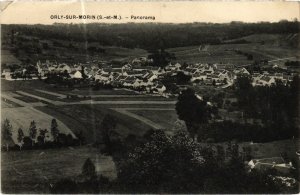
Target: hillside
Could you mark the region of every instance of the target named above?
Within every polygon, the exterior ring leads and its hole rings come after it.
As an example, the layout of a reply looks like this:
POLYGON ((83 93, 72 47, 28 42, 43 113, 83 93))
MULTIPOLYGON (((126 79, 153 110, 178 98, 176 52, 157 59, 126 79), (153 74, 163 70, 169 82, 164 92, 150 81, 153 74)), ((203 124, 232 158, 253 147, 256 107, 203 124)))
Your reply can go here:
POLYGON ((298 50, 299 40, 299 34, 298 33, 294 34, 254 34, 237 39, 233 39, 225 41, 221 44, 211 45, 210 44, 194 46, 184 47, 169 48, 168 51, 175 54, 176 61, 183 63, 228 63, 233 63, 237 65, 245 65, 254 63, 254 61, 259 61, 264 60, 273 61, 277 63, 282 64, 288 60, 299 60, 300 56, 298 50), (254 58, 247 58, 246 54, 250 55, 254 58), (241 51, 242 53, 236 52, 241 51), (284 58, 284 60, 280 59, 284 58))

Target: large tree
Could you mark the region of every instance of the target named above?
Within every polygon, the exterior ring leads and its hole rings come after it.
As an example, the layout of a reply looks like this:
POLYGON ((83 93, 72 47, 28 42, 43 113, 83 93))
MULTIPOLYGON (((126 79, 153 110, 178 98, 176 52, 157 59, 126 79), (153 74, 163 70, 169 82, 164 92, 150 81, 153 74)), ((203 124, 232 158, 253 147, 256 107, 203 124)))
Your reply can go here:
POLYGON ((206 101, 203 100, 196 96, 194 91, 192 89, 188 89, 183 91, 182 91, 180 95, 178 97, 178 101, 176 104, 176 110, 179 117, 179 119, 184 120, 186 124, 187 128, 192 138, 195 138, 196 132, 206 124, 208 123, 209 119, 211 119, 212 110, 211 106, 208 105, 206 101))
POLYGON ((9 148, 9 143, 11 142, 12 136, 12 125, 11 125, 9 120, 7 119, 5 119, 2 124, 2 143, 6 143, 5 144, 8 152, 9 148))
POLYGON ((33 121, 35 120, 31 121, 29 129, 29 135, 32 141, 32 147, 34 145, 35 139, 37 135, 37 129, 35 121, 33 121))
POLYGON ((22 144, 24 136, 24 133, 21 127, 20 129, 19 127, 18 132, 18 137, 17 138, 19 143, 20 151, 22 147, 23 142, 22 144))
POLYGON ((58 141, 57 140, 59 133, 58 125, 56 119, 52 119, 51 124, 51 134, 53 138, 54 141, 58 141))
POLYGON ((101 123, 97 133, 97 138, 96 142, 99 143, 103 143, 109 148, 111 144, 111 135, 114 130, 115 130, 117 123, 116 124, 116 119, 112 116, 108 114, 106 115, 105 115, 101 123))
POLYGON ((149 59, 152 59, 152 65, 155 66, 163 68, 168 65, 171 61, 175 59, 175 55, 164 50, 165 49, 160 49, 158 50, 151 50, 149 55, 148 56, 149 59))
POLYGON ((95 166, 91 160, 90 158, 87 158, 82 168, 82 175, 88 178, 92 178, 92 177, 96 176, 96 171, 95 166))

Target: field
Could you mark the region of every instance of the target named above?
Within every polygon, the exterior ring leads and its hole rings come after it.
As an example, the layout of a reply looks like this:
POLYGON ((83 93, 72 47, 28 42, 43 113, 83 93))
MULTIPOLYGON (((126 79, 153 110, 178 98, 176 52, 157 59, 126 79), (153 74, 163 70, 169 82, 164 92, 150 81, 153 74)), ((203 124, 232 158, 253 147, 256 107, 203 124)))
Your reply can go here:
POLYGON ((163 127, 170 130, 174 127, 174 124, 178 118, 176 111, 172 109, 170 110, 153 110, 141 109, 133 110, 135 109, 130 109, 129 112, 133 113, 146 118, 163 127))
MULTIPOLYGON (((265 59, 270 60, 276 60, 282 58, 291 58, 288 60, 294 60, 299 59, 300 55, 296 48, 289 47, 284 44, 287 37, 282 37, 281 35, 275 34, 268 35, 262 34, 257 34, 237 39, 238 40, 245 40, 249 43, 239 44, 233 44, 232 42, 237 40, 227 41, 227 44, 213 45, 206 45, 203 49, 199 50, 199 46, 182 47, 176 48, 172 48, 168 49, 169 52, 174 53, 176 57, 176 61, 183 63, 183 62, 192 63, 217 63, 221 62, 226 63, 232 63, 236 65, 242 65, 251 64, 255 60, 261 60, 265 59), (233 50, 239 50, 253 55, 253 60, 249 60, 243 55, 238 54, 233 50), (264 41, 264 43, 261 42, 264 41)), ((282 63, 279 61, 275 63, 282 63)))
POLYGON ((4 108, 12 108, 19 107, 21 106, 16 103, 12 101, 8 100, 4 98, 1 98, 1 106, 2 110, 4 108))
MULTIPOLYGON (((6 118, 10 120, 11 123, 13 128, 12 133, 12 138, 15 143, 18 143, 17 138, 17 133, 19 128, 22 128, 23 131, 25 136, 29 136, 29 131, 28 131, 30 124, 30 122, 34 120, 36 123, 37 129, 46 129, 50 132, 51 122, 54 117, 56 116, 52 116, 39 111, 34 108, 30 107, 19 107, 17 108, 3 108, 2 111, 2 120, 6 119, 6 118)), ((66 134, 70 134, 74 137, 75 137, 74 133, 71 131, 69 127, 59 120, 57 120, 58 126, 60 132, 66 134)), ((50 134, 49 132, 48 135, 48 139, 52 139, 50 134)))
POLYGON ((116 172, 114 163, 111 157, 101 155, 97 149, 90 147, 78 147, 72 148, 57 149, 41 150, 19 151, 1 152, 1 157, 2 161, 1 166, 2 193, 49 193, 49 185, 60 179, 77 176, 81 173, 81 168, 87 158, 91 159, 95 165, 97 174, 101 174, 111 179, 116 178, 116 172))
POLYGON ((21 63, 9 50, 3 49, 1 51, 1 63, 4 64, 19 64, 21 63))
MULTIPOLYGON (((113 115, 116 119, 117 125, 115 130, 124 138, 129 134, 133 134, 138 136, 142 136, 146 131, 152 128, 151 126, 141 120, 135 118, 113 109, 109 108, 113 106, 107 105, 104 106, 100 105, 64 105, 60 106, 48 105, 49 106, 37 107, 35 108, 50 115, 56 116, 60 120, 68 126, 74 131, 72 132, 78 132, 82 131, 88 143, 93 143, 95 140, 95 134, 98 130, 100 124, 104 116, 107 114, 113 115)), ((160 113, 158 116, 156 112, 157 119, 149 117, 152 113, 148 113, 148 115, 138 114, 138 115, 149 119, 155 123, 158 123, 166 127, 170 127, 172 123, 167 119, 174 119, 174 115, 170 113, 168 116, 169 111, 165 112, 159 111, 160 113), (162 117, 160 114, 162 113, 162 117)), ((148 107, 142 108, 138 105, 129 108, 137 107, 136 109, 146 109, 148 107)), ((119 109, 120 106, 113 105, 119 109)), ((127 104, 124 109, 128 108, 127 104)), ((152 105, 148 106, 152 108, 152 105)))

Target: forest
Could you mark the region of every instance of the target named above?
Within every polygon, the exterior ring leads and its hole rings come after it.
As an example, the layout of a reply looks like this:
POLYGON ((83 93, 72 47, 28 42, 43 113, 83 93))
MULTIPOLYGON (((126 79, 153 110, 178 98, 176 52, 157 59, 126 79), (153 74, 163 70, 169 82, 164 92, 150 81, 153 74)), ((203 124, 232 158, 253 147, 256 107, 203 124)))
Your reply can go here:
POLYGON ((17 33, 34 37, 41 39, 47 40, 51 39, 56 40, 64 40, 76 42, 97 42, 101 45, 118 46, 129 48, 140 48, 148 50, 167 48, 180 47, 205 44, 224 44, 228 40, 236 39, 253 34, 293 34, 299 32, 299 24, 298 20, 292 21, 283 20, 275 23, 266 22, 252 23, 234 22, 221 24, 207 23, 189 23, 185 24, 151 23, 133 24, 135 23, 119 24, 100 24, 96 23, 84 24, 67 24, 55 23, 52 25, 2 25, 2 38, 7 35, 17 33))

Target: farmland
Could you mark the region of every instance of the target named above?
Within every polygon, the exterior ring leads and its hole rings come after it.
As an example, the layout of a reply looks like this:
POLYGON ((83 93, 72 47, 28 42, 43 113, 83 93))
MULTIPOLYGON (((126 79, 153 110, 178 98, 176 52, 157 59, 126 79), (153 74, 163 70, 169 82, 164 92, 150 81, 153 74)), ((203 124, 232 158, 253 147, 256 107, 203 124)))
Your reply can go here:
MULTIPOLYGON (((160 109, 168 111, 170 109, 174 110, 174 98, 168 99, 157 96, 143 95, 137 94, 132 91, 124 90, 109 90, 101 89, 97 91, 84 89, 55 91, 54 89, 43 90, 43 84, 39 81, 25 81, 23 86, 18 83, 23 81, 15 81, 13 82, 4 82, 6 90, 3 93, 3 97, 6 97, 7 101, 18 103, 23 106, 20 111, 23 113, 34 111, 37 115, 28 114, 20 119, 26 126, 22 126, 23 129, 27 129, 29 125, 24 122, 27 121, 36 120, 38 128, 45 128, 49 129, 50 125, 51 117, 55 118, 60 121, 59 124, 63 129, 71 129, 74 134, 78 133, 82 131, 88 143, 93 143, 95 138, 95 133, 99 124, 107 113, 108 114, 115 116, 117 120, 117 125, 116 130, 123 138, 130 134, 143 135, 147 130, 156 127, 151 125, 157 122, 149 115, 144 115, 144 113, 132 113, 141 117, 133 117, 127 113, 122 113, 114 108, 131 109, 160 109), (90 99, 66 99, 66 94, 75 94, 79 96, 90 96, 90 99), (146 120, 153 120, 153 123, 145 123, 146 120), (33 89, 30 86, 38 86, 33 89), (40 119, 44 117, 43 121, 40 119)), ((170 119, 174 120, 171 115, 163 115, 160 119, 159 125, 163 128, 171 128, 170 119)), ((6 113, 2 114, 8 118, 11 118, 13 114, 17 110, 9 109, 6 113)), ((13 126, 20 126, 20 123, 17 123, 12 120, 13 126)), ((14 141, 16 138, 16 131, 14 131, 14 141)))
MULTIPOLYGON (((50 130, 51 121, 54 117, 55 116, 48 115, 33 108, 25 107, 20 107, 18 108, 3 108, 2 111, 2 120, 6 119, 5 118, 9 119, 12 125, 13 129, 12 134, 12 138, 15 143, 18 143, 17 138, 17 132, 18 128, 22 128, 25 136, 29 135, 28 129, 31 121, 33 120, 36 122, 37 128, 38 129, 46 129, 50 130)), ((59 121, 57 121, 60 132, 66 134, 71 134, 74 138, 75 136, 74 134, 65 124, 58 120, 59 121)), ((53 138, 49 138, 50 140, 53 138)))
POLYGON ((2 185, 2 193, 49 193, 50 184, 51 184, 65 176, 65 178, 78 176, 81 172, 81 168, 87 158, 90 158, 94 163, 96 168, 97 174, 101 174, 111 179, 116 177, 115 165, 111 157, 101 155, 97 149, 84 146, 86 147, 81 147, 58 149, 41 150, 21 151, 12 151, 8 153, 2 152, 1 157, 2 161, 1 165, 2 185))
POLYGON ((248 43, 238 44, 233 44, 231 43, 238 40, 230 40, 226 41, 226 44, 212 45, 207 45, 203 48, 199 50, 199 46, 195 46, 172 48, 168 49, 168 51, 175 54, 176 60, 181 63, 185 62, 190 63, 221 63, 232 63, 238 65, 242 65, 251 64, 255 60, 261 60, 265 59, 270 60, 274 60, 282 58, 292 58, 289 60, 294 60, 300 57, 298 50, 294 48, 283 45, 287 42, 283 40, 288 39, 288 36, 284 36, 276 34, 267 35, 265 34, 257 34, 244 37, 237 39, 239 40, 246 40, 248 43), (253 55, 253 60, 249 60, 244 56, 236 53, 234 50, 239 50, 253 55))

